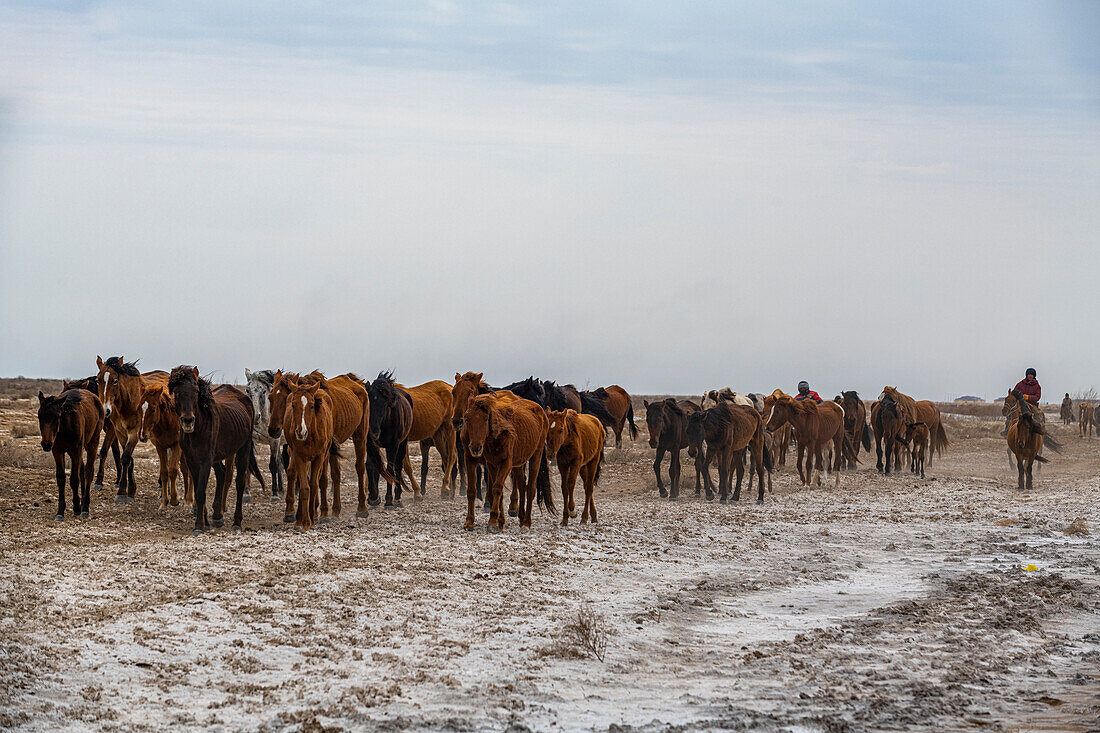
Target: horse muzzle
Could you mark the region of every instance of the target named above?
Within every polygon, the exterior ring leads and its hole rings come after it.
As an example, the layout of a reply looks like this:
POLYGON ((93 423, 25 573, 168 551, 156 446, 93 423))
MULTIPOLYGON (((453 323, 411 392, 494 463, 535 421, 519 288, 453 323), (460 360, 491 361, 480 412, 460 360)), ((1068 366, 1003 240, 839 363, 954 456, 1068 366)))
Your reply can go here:
POLYGON ((193 433, 195 426, 195 420, 194 416, 189 418, 181 418, 181 428, 182 432, 188 434, 193 433))
POLYGON ((295 430, 295 437, 300 441, 305 441, 308 436, 308 430, 295 430))
POLYGON ((47 441, 43 440, 45 441, 41 441, 41 447, 44 452, 50 452, 53 444, 52 441, 47 441))
POLYGON ((282 432, 281 428, 277 427, 269 427, 267 431, 268 435, 273 439, 277 439, 281 436, 282 432))
POLYGON ((660 442, 656 439, 652 438, 649 441, 649 445, 650 447, 656 449, 658 446, 658 442, 660 442))
POLYGON ((483 446, 475 447, 471 446, 469 449, 470 455, 476 458, 480 458, 483 454, 484 450, 483 446))

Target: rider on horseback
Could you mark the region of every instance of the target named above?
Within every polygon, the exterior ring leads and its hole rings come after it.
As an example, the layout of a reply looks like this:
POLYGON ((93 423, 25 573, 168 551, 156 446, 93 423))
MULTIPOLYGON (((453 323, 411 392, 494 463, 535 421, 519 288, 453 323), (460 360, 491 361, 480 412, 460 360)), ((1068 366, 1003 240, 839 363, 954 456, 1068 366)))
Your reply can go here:
POLYGON ((1041 387, 1036 378, 1036 370, 1033 368, 1028 368, 1025 373, 1025 378, 1019 382, 1015 387, 1031 404, 1038 404, 1041 396, 1041 387))
POLYGON ((798 393, 795 397, 795 401, 801 401, 810 398, 814 400, 818 404, 822 403, 822 399, 817 392, 809 389, 809 385, 807 381, 800 381, 798 384, 798 393))

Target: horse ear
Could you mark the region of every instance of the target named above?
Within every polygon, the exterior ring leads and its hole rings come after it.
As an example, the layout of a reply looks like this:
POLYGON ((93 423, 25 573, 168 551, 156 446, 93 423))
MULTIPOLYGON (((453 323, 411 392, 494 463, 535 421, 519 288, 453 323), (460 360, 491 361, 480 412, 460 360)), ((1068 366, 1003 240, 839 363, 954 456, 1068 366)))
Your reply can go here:
POLYGON ((103 369, 104 365, 104 363, 99 355, 97 355, 96 359, 97 367, 101 370, 103 369))
POLYGON ((456 372, 455 375, 455 379, 454 377, 455 382, 459 381, 461 377, 460 373, 456 372))
POLYGON ((251 379, 252 375, 252 373, 246 366, 245 371, 246 380, 247 379, 251 379))
POLYGON ((481 373, 476 373, 475 377, 478 382, 482 380, 484 372, 481 373))
POLYGON ((648 400, 643 399, 643 406, 644 408, 648 408, 649 406, 648 400))
POLYGON ((39 398, 40 405, 45 402, 45 397, 42 391, 39 391, 38 396, 38 400, 39 398))
POLYGON ((196 381, 200 379, 200 375, 197 366, 193 366, 192 369, 192 373, 196 381))

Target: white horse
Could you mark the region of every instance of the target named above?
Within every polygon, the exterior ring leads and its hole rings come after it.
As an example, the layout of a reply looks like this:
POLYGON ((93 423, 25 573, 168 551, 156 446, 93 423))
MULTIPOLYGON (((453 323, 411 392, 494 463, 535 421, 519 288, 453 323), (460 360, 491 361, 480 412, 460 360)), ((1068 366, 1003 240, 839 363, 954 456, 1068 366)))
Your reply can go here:
POLYGON ((264 370, 253 372, 246 368, 247 391, 253 405, 253 434, 254 442, 258 441, 269 446, 270 451, 269 468, 272 477, 271 484, 271 502, 279 501, 284 494, 286 475, 281 455, 284 442, 282 436, 273 439, 267 430, 270 420, 270 404, 268 396, 273 386, 274 370, 264 370))
MULTIPOLYGON (((704 394, 701 399, 701 404, 704 409, 714 406, 727 401, 732 403, 756 408, 757 406, 753 399, 745 395, 734 391, 728 387, 724 387, 717 390, 711 390, 704 394)), ((763 403, 761 399, 759 410, 762 411, 763 407, 763 403)))

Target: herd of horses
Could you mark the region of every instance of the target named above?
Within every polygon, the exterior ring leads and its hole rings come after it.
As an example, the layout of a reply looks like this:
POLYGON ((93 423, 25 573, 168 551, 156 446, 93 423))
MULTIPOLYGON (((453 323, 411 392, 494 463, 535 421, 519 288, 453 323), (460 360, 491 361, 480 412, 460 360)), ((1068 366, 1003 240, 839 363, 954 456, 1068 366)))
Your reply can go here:
MULTIPOLYGON (((135 501, 134 452, 137 442, 150 442, 158 454, 161 509, 181 504, 178 480, 182 474, 184 503, 193 508, 195 535, 223 525, 230 484, 237 491, 232 529, 241 529, 250 476, 266 487, 253 450, 257 440, 268 445, 271 501, 285 501, 284 521, 303 531, 341 515, 341 446, 351 442, 358 491, 356 517, 367 517, 370 506, 400 507, 407 480, 416 501, 425 495, 431 449, 441 456, 441 499, 453 499, 459 484, 468 501, 464 529, 475 529, 475 503, 481 500, 490 532, 502 532, 508 516, 517 518, 521 533, 531 528, 534 503, 556 513, 549 466, 556 463, 561 480, 561 525, 577 515, 574 494, 579 479, 584 493, 580 522, 597 521, 594 493, 601 474, 608 429, 620 449, 624 430, 637 437, 631 396, 617 384, 590 391, 531 377, 497 389, 487 384, 482 373, 455 373, 453 383, 437 380, 406 388, 385 371, 369 382, 352 373, 329 377, 320 372, 245 371, 246 385, 212 384, 193 365, 145 373, 120 356, 96 360, 96 375, 65 383, 59 396, 38 395, 42 446, 55 457, 59 522, 65 515, 66 456, 72 467, 69 477, 74 515, 88 517, 91 488, 101 489, 107 453, 114 457, 118 503, 135 501), (418 482, 407 450, 410 440, 419 443, 421 463, 418 482), (504 506, 505 481, 512 479, 507 511, 504 506), (215 475, 212 500, 207 502, 210 472, 215 475), (387 481, 384 499, 378 481, 387 481)), ((746 468, 760 503, 794 442, 798 477, 803 485, 820 484, 829 472, 839 487, 842 468, 854 468, 874 441, 879 472, 901 471, 903 456, 908 456, 909 470, 924 477, 926 464, 949 445, 938 407, 888 386, 870 407, 852 390, 820 403, 775 390, 770 394, 740 394, 728 388, 707 392, 700 400, 643 400, 659 495, 674 501, 679 497, 682 450, 695 462, 695 496, 739 501, 746 468), (670 455, 667 489, 661 473, 665 453, 670 455), (717 465, 717 487, 712 482, 710 465, 717 465)), ((1040 411, 1011 392, 1005 402, 1009 450, 1017 459, 1020 489, 1031 488, 1031 464, 1042 461, 1042 443, 1061 448, 1047 435, 1040 411)))

